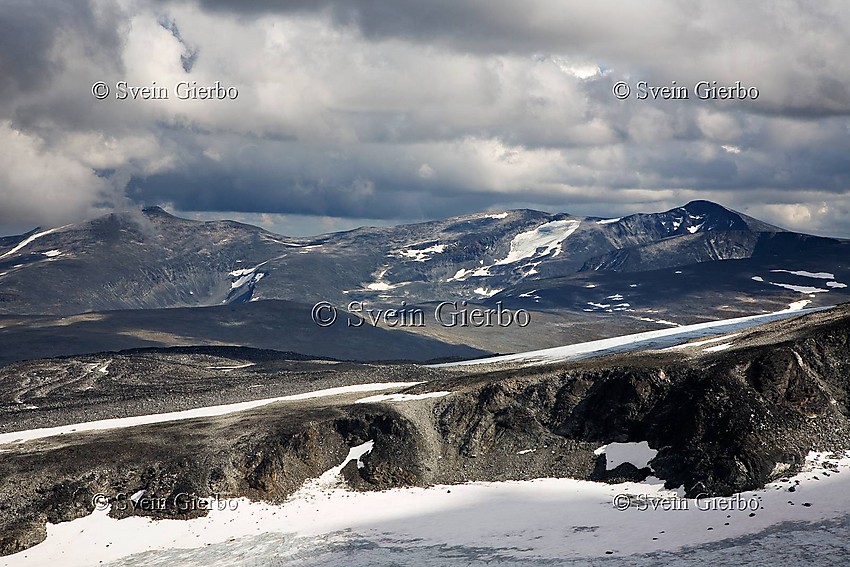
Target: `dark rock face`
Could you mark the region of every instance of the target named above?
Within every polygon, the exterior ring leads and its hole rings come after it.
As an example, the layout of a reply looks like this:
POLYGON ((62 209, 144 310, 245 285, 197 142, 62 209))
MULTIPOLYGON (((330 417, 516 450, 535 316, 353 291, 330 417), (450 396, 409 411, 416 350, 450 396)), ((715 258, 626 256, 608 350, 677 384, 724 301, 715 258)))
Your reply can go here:
MULTIPOLYGON (((634 368, 620 372, 573 371, 566 377, 546 377, 551 396, 541 402, 532 400, 541 392, 540 383, 503 391, 505 401, 497 405, 463 403, 456 397, 443 403, 455 406, 442 408, 443 429, 453 432, 447 441, 460 437, 460 454, 469 454, 472 447, 479 457, 501 451, 496 440, 517 437, 548 440, 552 435, 582 443, 587 451, 609 442, 647 441, 660 451, 651 464, 653 471, 671 487, 684 486, 691 497, 690 488, 700 482, 705 493, 721 495, 756 488, 771 480, 777 464, 799 465, 813 444, 837 448, 847 431, 846 414, 822 402, 830 394, 815 378, 808 378, 773 403, 735 375, 755 362, 745 362, 739 366, 713 365, 701 370, 673 364, 662 369, 634 368), (577 400, 573 392, 585 389, 585 394, 577 400), (520 413, 521 419, 509 418, 520 413)), ((600 480, 646 478, 644 473, 626 468, 595 476, 600 480)), ((773 376, 778 383, 801 373, 796 364, 773 376)), ((481 391, 479 401, 490 398, 490 393, 481 391)))
POLYGON ((421 485, 425 479, 423 460, 428 457, 422 454, 424 446, 416 425, 394 412, 390 413, 373 413, 368 410, 364 413, 336 421, 334 425, 337 430, 353 446, 369 440, 374 441, 373 449, 362 459, 363 467, 356 470, 364 483, 361 487, 369 486, 379 488, 421 485))
POLYGON ((45 540, 47 534, 45 520, 28 518, 13 522, 8 527, 4 527, 3 533, 0 537, 0 556, 4 556, 23 551, 45 540))
POLYGON ((627 482, 642 482, 653 473, 650 467, 639 468, 628 462, 623 463, 610 470, 606 470, 604 460, 600 458, 600 464, 598 464, 590 480, 605 482, 612 484, 627 482))
MULTIPOLYGON (((699 494, 724 495, 759 487, 776 477, 777 465, 799 466, 811 448, 836 449, 849 447, 847 398, 850 393, 848 337, 850 333, 850 321, 846 318, 809 335, 783 344, 748 348, 724 355, 693 360, 656 362, 647 356, 629 366, 593 369, 593 362, 571 370, 521 376, 500 376, 470 397, 453 396, 438 404, 440 430, 448 432, 445 440, 457 444, 461 453, 469 453, 472 446, 478 454, 501 451, 496 440, 517 437, 541 439, 554 435, 594 447, 611 442, 646 441, 659 451, 650 468, 671 487, 684 486, 689 497, 699 494)), ((632 477, 636 471, 622 470, 623 479, 632 477)))

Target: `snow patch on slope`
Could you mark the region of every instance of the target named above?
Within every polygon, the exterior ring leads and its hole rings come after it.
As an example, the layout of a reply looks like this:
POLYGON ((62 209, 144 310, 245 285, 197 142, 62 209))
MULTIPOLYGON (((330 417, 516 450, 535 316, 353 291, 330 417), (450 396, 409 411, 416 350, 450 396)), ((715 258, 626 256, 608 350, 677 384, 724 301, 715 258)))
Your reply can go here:
MULTIPOLYGON (((831 280, 824 283, 827 288, 836 289, 847 288, 846 284, 835 281, 835 274, 831 272, 814 272, 802 270, 772 269, 770 273, 786 273, 800 277, 825 280, 831 280)), ((758 282, 765 283, 775 286, 806 294, 824 293, 831 290, 811 286, 791 284, 779 282, 767 281, 761 276, 752 276, 751 279, 758 282)))
POLYGON ((824 293, 830 290, 808 286, 803 286, 783 283, 773 282, 766 282, 771 285, 788 289, 801 293, 806 294, 824 293))
POLYGON ((384 277, 389 270, 389 266, 385 266, 375 274, 375 281, 365 285, 363 289, 371 291, 387 291, 410 284, 412 282, 403 282, 391 283, 384 281, 384 277))
POLYGON ((234 270, 227 274, 232 278, 236 278, 231 281, 231 292, 247 284, 255 284, 268 274, 264 272, 257 272, 257 270, 272 260, 268 260, 249 268, 242 268, 234 270))
POLYGON ((612 470, 618 466, 626 462, 630 463, 639 469, 644 468, 649 466, 649 462, 657 455, 658 451, 649 447, 647 440, 642 442, 614 443, 607 444, 600 447, 594 451, 595 455, 605 454, 606 458, 606 470, 612 470))
POLYGON ((340 477, 343 468, 351 461, 356 461, 358 468, 363 468, 362 458, 374 448, 374 441, 370 440, 360 445, 350 448, 347 456, 342 463, 328 470, 318 477, 307 481, 293 496, 293 498, 314 498, 322 493, 322 491, 336 488, 341 486, 340 477))
POLYGON ((731 347, 733 343, 722 343, 724 344, 717 345, 703 349, 703 352, 717 352, 725 350, 731 347))
POLYGON ((677 323, 667 320, 661 319, 654 319, 646 317, 638 317, 638 320, 655 323, 662 324, 675 327, 680 327, 681 325, 677 323))
POLYGON ((724 340, 740 335, 740 332, 731 334, 699 341, 690 342, 666 348, 665 350, 679 350, 688 348, 701 346, 707 344, 724 340))
POLYGON ((250 363, 245 363, 236 365, 214 366, 206 366, 207 369, 215 370, 219 370, 227 372, 234 370, 242 369, 250 367, 256 364, 252 362, 248 362, 250 363))
POLYGON ((0 434, 0 445, 11 443, 21 443, 31 440, 54 436, 88 431, 113 429, 196 418, 218 416, 256 408, 277 402, 303 400, 336 395, 409 387, 422 382, 389 382, 385 383, 371 383, 331 388, 293 395, 184 410, 158 414, 153 414, 123 418, 116 418, 14 432, 0 434))
POLYGON ((502 291, 502 289, 493 289, 482 287, 478 287, 473 290, 473 294, 474 293, 483 297, 491 297, 502 291))
POLYGON ((545 256, 551 254, 556 257, 561 251, 561 242, 570 236, 580 225, 580 220, 559 220, 546 223, 532 230, 516 235, 511 243, 509 254, 503 259, 497 262, 496 265, 510 264, 537 256, 545 256), (540 248, 544 248, 544 252, 538 252, 540 248))
POLYGON ((835 278, 834 274, 827 272, 811 272, 804 270, 794 270, 778 269, 769 270, 773 273, 789 273, 789 274, 817 279, 821 279, 834 280, 835 278))
POLYGON ((389 402, 400 402, 411 401, 443 397, 452 393, 448 391, 438 391, 421 394, 406 394, 402 393, 394 394, 380 394, 359 399, 354 403, 366 403, 389 402))
POLYGON ((239 277, 243 277, 247 275, 253 274, 256 269, 256 267, 252 268, 240 269, 229 272, 228 275, 239 278, 239 277))
POLYGON ((366 285, 365 289, 372 291, 387 291, 395 289, 402 286, 407 285, 412 282, 400 282, 393 284, 381 281, 373 282, 366 285))
POLYGON ((604 354, 663 348, 687 339, 698 338, 711 334, 713 329, 727 327, 731 330, 746 328, 757 324, 808 312, 819 311, 830 307, 803 309, 800 303, 792 303, 788 309, 771 313, 694 324, 633 334, 552 348, 514 354, 432 365, 437 368, 444 367, 505 363, 518 363, 526 366, 548 364, 581 359, 604 354))
POLYGON ((538 303, 541 298, 542 297, 536 294, 537 291, 539 291, 535 289, 528 292, 523 293, 518 296, 518 298, 525 298, 534 299, 538 303))
POLYGON ((447 280, 448 282, 455 281, 464 281, 471 277, 486 277, 492 275, 489 271, 490 266, 484 266, 474 269, 459 269, 452 277, 447 280))
POLYGON ((261 280, 265 275, 263 272, 255 273, 252 270, 238 278, 231 283, 231 291, 241 287, 246 284, 250 283, 254 284, 261 280))
POLYGON ((36 233, 28 237, 21 242, 10 250, 0 256, 0 259, 10 256, 16 253, 27 246, 31 243, 40 238, 47 235, 55 232, 66 227, 59 227, 36 233))
MULTIPOLYGON (((554 257, 559 255, 561 251, 561 243, 579 228, 581 220, 560 220, 545 223, 532 230, 518 234, 513 238, 508 255, 503 259, 490 266, 481 266, 474 269, 460 269, 446 282, 457 281, 464 281, 471 277, 484 277, 491 276, 490 268, 512 264, 537 257, 550 256, 554 257)), ((522 275, 525 276, 537 273, 536 264, 532 264, 530 270, 522 275)))
POLYGON ((420 249, 412 248, 394 251, 400 256, 411 259, 418 262, 424 262, 431 259, 434 254, 439 254, 444 252, 447 246, 444 244, 439 244, 420 249))

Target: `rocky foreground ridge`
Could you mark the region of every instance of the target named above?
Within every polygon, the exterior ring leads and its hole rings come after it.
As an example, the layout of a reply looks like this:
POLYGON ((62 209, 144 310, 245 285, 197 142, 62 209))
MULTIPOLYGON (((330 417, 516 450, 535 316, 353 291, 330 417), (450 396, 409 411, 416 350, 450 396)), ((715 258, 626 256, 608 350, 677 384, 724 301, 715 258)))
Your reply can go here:
MULTIPOLYGON (((669 487, 684 486, 688 496, 723 495, 759 487, 771 480, 795 472, 809 450, 850 449, 850 305, 826 311, 758 327, 731 338, 727 349, 707 352, 703 346, 616 356, 550 366, 424 369, 413 366, 346 365, 346 372, 362 381, 426 380, 405 393, 449 392, 442 396, 399 402, 355 403, 369 394, 353 394, 278 403, 239 413, 120 429, 71 434, 0 446, 0 553, 9 554, 28 548, 45 538, 45 523, 68 521, 93 512, 95 495, 133 494, 141 490, 166 502, 164 508, 126 510, 113 501, 111 515, 143 514, 158 517, 193 517, 205 512, 177 508, 175 495, 238 497, 280 502, 309 480, 343 461, 349 448, 373 440, 373 449, 361 459, 361 468, 352 462, 342 471, 346 482, 355 490, 380 490, 402 486, 563 476, 613 482, 644 477, 651 472, 624 465, 610 472, 594 450, 609 442, 647 441, 659 453, 648 465, 669 487)), ((41 391, 40 404, 48 405, 50 373, 43 373, 41 388, 32 388, 35 374, 13 366, 3 369, 3 413, 41 391), (28 388, 8 386, 15 380, 28 381, 28 388)), ((296 368, 293 362, 269 362, 267 354, 244 374, 246 383, 279 380, 333 374, 332 363, 296 368)), ((71 383, 63 392, 86 387, 107 393, 101 403, 117 409, 133 397, 131 387, 110 401, 106 374, 99 382, 71 383)), ((122 355, 125 364, 148 367, 175 360, 155 351, 122 355)), ((201 360, 208 368, 212 350, 182 353, 183 380, 189 380, 201 360)), ((81 364, 70 359, 39 364, 81 364)), ((238 352, 226 352, 228 358, 237 363, 238 352)), ((235 385, 240 374, 227 377, 235 385)))

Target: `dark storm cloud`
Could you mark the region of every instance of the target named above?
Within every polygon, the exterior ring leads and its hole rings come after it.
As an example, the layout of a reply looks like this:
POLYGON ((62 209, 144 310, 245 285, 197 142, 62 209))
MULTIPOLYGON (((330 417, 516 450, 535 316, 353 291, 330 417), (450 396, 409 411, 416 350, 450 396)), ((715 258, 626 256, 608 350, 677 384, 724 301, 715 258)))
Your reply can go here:
POLYGON ((0 10, 0 94, 8 98, 15 92, 25 93, 48 87, 56 74, 62 70, 63 64, 61 57, 57 59, 56 52, 61 50, 62 33, 71 33, 83 40, 92 51, 104 52, 110 50, 116 53, 120 43, 120 31, 116 26, 113 10, 108 7, 96 11, 90 2, 58 2, 50 0, 4 0, 0 10))
POLYGON ((170 203, 180 210, 294 214, 390 220, 442 217, 485 209, 529 206, 588 214, 659 209, 706 197, 766 215, 773 223, 835 234, 849 232, 850 68, 843 64, 850 15, 840 2, 804 3, 660 1, 488 2, 334 0, 229 2, 221 0, 96 0, 82 2, 6 2, 0 12, 0 146, 0 226, 28 218, 34 225, 64 222, 116 205, 170 203), (123 80, 142 86, 191 80, 203 85, 218 81, 238 86, 240 97, 224 104, 193 101, 95 101, 90 94, 91 82, 123 80), (692 85, 699 79, 758 86, 758 101, 620 101, 611 94, 615 81, 692 85))
POLYGON ((544 0, 521 2, 498 0, 459 2, 449 0, 384 2, 376 0, 257 1, 248 3, 223 0, 200 0, 201 7, 216 12, 234 14, 244 18, 273 14, 282 15, 325 14, 338 26, 354 26, 367 38, 374 40, 398 39, 482 55, 503 54, 571 53, 598 58, 598 63, 611 67, 629 67, 642 73, 642 78, 666 85, 671 80, 694 83, 700 79, 759 82, 768 91, 753 111, 807 117, 850 114, 850 73, 838 64, 846 55, 847 11, 840 2, 810 3, 790 2, 779 5, 764 2, 742 3, 722 0, 709 3, 689 0, 633 2, 603 0, 555 3, 544 0))
POLYGON ((416 219, 441 218, 450 210, 452 215, 476 212, 499 202, 494 196, 455 192, 447 187, 437 191, 432 188, 411 188, 409 184, 399 184, 389 180, 352 179, 346 184, 321 184, 314 179, 270 177, 261 175, 221 176, 212 168, 195 174, 187 173, 154 175, 142 181, 134 180, 129 184, 128 195, 141 204, 155 204, 168 203, 178 210, 230 211, 244 213, 259 212, 345 218, 394 219, 409 218, 416 219))
POLYGON ((685 142, 673 140, 663 144, 630 147, 623 159, 591 173, 584 166, 572 171, 570 164, 587 162, 594 148, 562 149, 563 163, 549 174, 558 183, 524 186, 520 181, 507 192, 481 191, 482 183, 473 171, 469 177, 455 175, 439 176, 443 168, 462 167, 466 159, 474 169, 473 158, 457 157, 457 163, 432 161, 426 170, 436 169, 438 178, 416 176, 416 163, 397 148, 374 145, 336 154, 318 146, 304 148, 296 141, 270 143, 249 153, 222 157, 220 161, 200 160, 178 172, 136 178, 131 182, 130 197, 144 204, 171 202, 177 209, 285 213, 376 219, 411 218, 432 218, 469 213, 507 203, 529 202, 554 211, 568 211, 571 203, 616 200, 618 190, 652 191, 690 189, 711 192, 716 200, 742 202, 740 196, 769 187, 793 195, 795 190, 817 187, 820 191, 840 195, 846 192, 846 180, 850 178, 850 166, 844 156, 845 147, 822 146, 789 154, 765 155, 748 149, 738 155, 698 141, 685 142), (572 185, 575 190, 561 190, 559 183, 572 185))
POLYGON ((427 2, 408 0, 389 2, 358 0, 347 2, 332 0, 259 1, 244 3, 222 0, 201 0, 200 5, 207 9, 240 15, 293 14, 327 13, 337 25, 356 26, 368 37, 377 39, 392 38, 429 42, 438 39, 459 48, 480 52, 526 51, 551 42, 564 42, 554 33, 541 33, 543 29, 527 26, 532 11, 521 3, 501 1, 484 1, 456 2, 448 0, 434 0, 427 2))

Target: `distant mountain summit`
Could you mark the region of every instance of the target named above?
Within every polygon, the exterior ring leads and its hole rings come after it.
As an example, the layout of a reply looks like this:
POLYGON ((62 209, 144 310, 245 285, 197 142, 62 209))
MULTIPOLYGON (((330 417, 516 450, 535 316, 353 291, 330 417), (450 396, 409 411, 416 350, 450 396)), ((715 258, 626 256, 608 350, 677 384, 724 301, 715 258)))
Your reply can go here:
POLYGON ((147 215, 156 216, 161 216, 174 217, 160 206, 150 206, 142 208, 142 212, 147 215))
POLYGON ((737 213, 710 201, 699 200, 690 202, 684 206, 668 211, 665 216, 674 228, 673 234, 677 235, 684 234, 692 234, 699 231, 720 230, 750 230, 748 223, 737 213))
POLYGON ((234 221, 197 221, 178 218, 155 206, 134 212, 110 214, 90 221, 56 229, 40 230, 0 240, 0 313, 65 315, 104 310, 215 306, 274 299, 308 304, 327 300, 343 306, 354 300, 383 305, 418 304, 462 300, 484 303, 502 301, 532 309, 556 310, 557 314, 620 313, 627 319, 668 319, 649 314, 665 301, 664 313, 673 312, 681 319, 689 312, 714 317, 718 311, 751 312, 786 305, 795 299, 836 302, 846 291, 848 242, 789 232, 706 200, 698 200, 665 212, 632 214, 621 218, 582 217, 529 210, 487 212, 397 227, 364 228, 306 238, 287 237, 234 221), (687 274, 700 274, 689 286, 700 290, 697 298, 688 299, 687 274), (803 271, 832 275, 821 282, 792 273, 803 271), (677 301, 689 302, 688 306, 671 306, 677 301), (612 297, 598 296, 608 288, 612 297))

